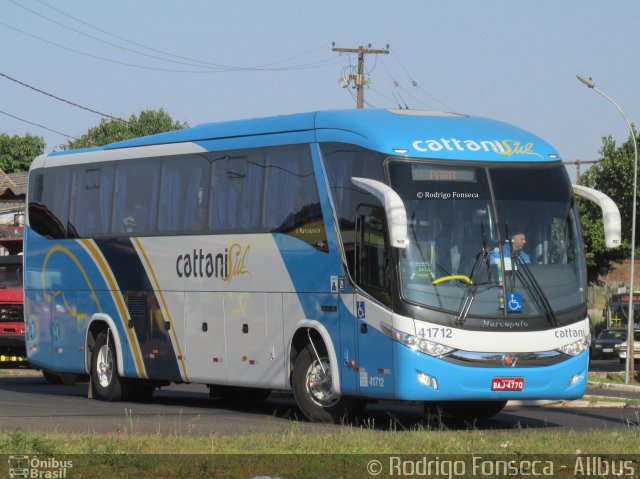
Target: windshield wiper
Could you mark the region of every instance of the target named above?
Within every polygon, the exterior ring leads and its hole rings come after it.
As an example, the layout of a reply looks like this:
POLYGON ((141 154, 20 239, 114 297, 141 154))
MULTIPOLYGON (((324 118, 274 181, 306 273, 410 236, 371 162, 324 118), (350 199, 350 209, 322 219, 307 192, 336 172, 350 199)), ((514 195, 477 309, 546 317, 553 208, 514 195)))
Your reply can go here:
POLYGON ((483 248, 477 255, 471 271, 470 283, 465 291, 458 314, 456 321, 456 325, 462 325, 465 321, 472 304, 477 294, 478 287, 484 271, 486 270, 488 279, 489 282, 490 280, 489 252, 487 248, 487 241, 483 222, 481 220, 481 235, 483 244, 483 248))
POLYGON ((558 326, 558 321, 553 309, 539 283, 531 271, 528 265, 518 255, 517 257, 519 266, 522 266, 521 271, 525 274, 520 274, 518 270, 516 270, 516 274, 524 286, 533 293, 534 298, 541 310, 544 310, 546 317, 553 326, 558 326))

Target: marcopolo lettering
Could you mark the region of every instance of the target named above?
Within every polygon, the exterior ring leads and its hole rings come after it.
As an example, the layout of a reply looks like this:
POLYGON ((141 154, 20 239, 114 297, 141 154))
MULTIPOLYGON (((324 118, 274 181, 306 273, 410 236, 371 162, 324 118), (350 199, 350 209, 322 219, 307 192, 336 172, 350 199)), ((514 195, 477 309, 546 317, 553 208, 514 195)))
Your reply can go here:
POLYGON ((239 243, 234 243, 222 252, 218 253, 207 252, 202 249, 193 249, 192 251, 181 254, 176 258, 176 273, 179 278, 219 278, 225 281, 229 281, 234 277, 242 275, 249 274, 246 265, 247 256, 251 246, 242 247, 239 243))
POLYGON ((528 328, 529 326, 529 322, 521 320, 517 321, 509 320, 483 320, 482 325, 483 328, 502 328, 509 329, 528 328))

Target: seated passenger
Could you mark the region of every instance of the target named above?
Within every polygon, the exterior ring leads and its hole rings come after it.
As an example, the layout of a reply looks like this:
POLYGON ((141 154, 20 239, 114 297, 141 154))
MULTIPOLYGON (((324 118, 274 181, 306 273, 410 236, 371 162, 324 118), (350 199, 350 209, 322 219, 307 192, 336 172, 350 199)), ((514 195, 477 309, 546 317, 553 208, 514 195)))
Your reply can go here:
POLYGON ((146 209, 140 203, 136 203, 133 213, 123 219, 123 227, 125 232, 139 232, 145 230, 148 219, 146 213, 146 209))

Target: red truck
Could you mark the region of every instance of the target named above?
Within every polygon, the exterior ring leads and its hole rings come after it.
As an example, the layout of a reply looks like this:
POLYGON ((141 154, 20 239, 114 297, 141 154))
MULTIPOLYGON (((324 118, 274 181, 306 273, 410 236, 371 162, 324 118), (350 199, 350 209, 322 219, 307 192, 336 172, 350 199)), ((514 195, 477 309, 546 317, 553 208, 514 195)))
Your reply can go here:
POLYGON ((25 327, 23 309, 23 226, 0 226, 0 367, 27 366, 25 347, 25 327))

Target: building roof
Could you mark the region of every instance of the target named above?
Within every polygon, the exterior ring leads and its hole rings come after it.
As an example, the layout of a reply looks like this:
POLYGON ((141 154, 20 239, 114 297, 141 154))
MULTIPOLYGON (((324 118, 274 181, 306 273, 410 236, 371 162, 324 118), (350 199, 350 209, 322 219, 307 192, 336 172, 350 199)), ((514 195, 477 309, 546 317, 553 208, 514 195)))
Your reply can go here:
POLYGON ((5 174, 0 171, 0 200, 5 199, 12 199, 16 197, 26 197, 28 172, 24 172, 5 174))

